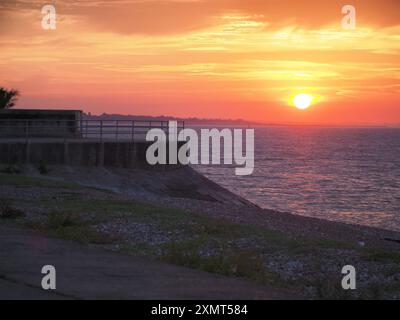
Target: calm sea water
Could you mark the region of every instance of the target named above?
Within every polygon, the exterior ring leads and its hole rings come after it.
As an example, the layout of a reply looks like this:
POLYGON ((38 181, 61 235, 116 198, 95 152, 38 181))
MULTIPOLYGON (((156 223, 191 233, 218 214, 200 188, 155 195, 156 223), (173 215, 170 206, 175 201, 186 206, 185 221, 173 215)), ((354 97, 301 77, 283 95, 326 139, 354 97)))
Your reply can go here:
POLYGON ((264 127, 255 129, 255 169, 253 175, 242 177, 235 176, 233 166, 197 166, 198 170, 217 183, 265 208, 294 213, 301 215, 397 230, 400 230, 400 128, 342 128, 320 127, 264 127))

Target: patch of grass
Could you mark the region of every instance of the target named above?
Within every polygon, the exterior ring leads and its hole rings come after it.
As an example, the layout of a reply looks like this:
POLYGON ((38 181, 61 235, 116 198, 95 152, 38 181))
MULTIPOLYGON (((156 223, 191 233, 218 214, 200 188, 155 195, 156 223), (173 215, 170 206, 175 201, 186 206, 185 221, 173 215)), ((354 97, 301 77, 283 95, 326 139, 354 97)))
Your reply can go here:
POLYGON ((269 282, 276 277, 267 272, 263 264, 263 260, 261 254, 255 250, 243 249, 235 250, 234 248, 222 247, 215 251, 213 247, 210 248, 210 243, 204 240, 196 240, 180 243, 171 243, 166 245, 160 258, 162 261, 191 268, 202 270, 207 272, 220 274, 230 276, 240 277, 263 282, 269 282))
MULTIPOLYGON (((389 290, 388 288, 383 288, 385 287, 378 283, 375 283, 371 284, 362 290, 358 298, 362 300, 380 300, 384 299, 384 291, 389 290)), ((395 291, 398 291, 398 287, 397 290, 395 291)))
POLYGON ((398 252, 391 251, 377 250, 369 250, 363 255, 363 259, 367 261, 380 262, 391 262, 400 263, 400 253, 398 252))
POLYGON ((210 218, 195 216, 194 221, 187 226, 188 232, 208 236, 214 236, 223 237, 228 236, 230 237, 234 235, 238 236, 242 235, 245 230, 239 226, 234 224, 227 220, 223 219, 212 219, 212 223, 210 223, 210 218))
MULTIPOLYGON (((95 213, 98 221, 107 221, 116 218, 131 218, 138 223, 150 223, 164 229, 176 228, 180 224, 190 221, 190 215, 179 210, 171 209, 133 201, 109 200, 101 200, 91 201, 67 198, 62 201, 59 206, 64 211, 76 212, 95 213)), ((52 209, 53 205, 51 200, 49 200, 47 205, 52 209)), ((44 201, 42 204, 46 204, 44 201)))
POLYGON ((400 291, 400 281, 397 281, 390 284, 387 284, 383 286, 381 285, 379 286, 378 284, 378 289, 382 292, 390 292, 399 293, 400 291))
POLYGON ((291 255, 314 254, 326 248, 343 248, 352 247, 345 243, 335 241, 301 238, 293 239, 280 232, 254 226, 237 224, 224 219, 219 219, 197 214, 189 214, 176 209, 171 209, 132 201, 106 200, 91 201, 75 199, 64 199, 59 206, 64 211, 71 212, 94 213, 94 222, 98 223, 112 220, 116 218, 123 218, 136 223, 145 223, 153 226, 164 232, 176 232, 186 239, 171 243, 161 249, 141 244, 132 244, 120 247, 122 252, 154 258, 158 256, 161 260, 171 263, 216 273, 254 279, 262 279, 271 278, 266 269, 262 264, 262 254, 269 252, 286 252, 291 255), (203 255, 208 250, 213 254, 203 255))
MULTIPOLYGON (((390 267, 385 270, 384 269, 383 275, 386 277, 390 277, 396 275, 400 275, 400 265, 398 265, 394 267, 390 267)), ((400 280, 399 282, 399 290, 400 288, 400 280)))
POLYGON ((110 234, 97 231, 91 227, 91 221, 84 220, 77 214, 56 212, 49 215, 46 222, 43 224, 31 221, 25 223, 25 227, 33 228, 38 230, 46 235, 61 238, 67 240, 75 241, 84 244, 112 244, 120 240, 118 237, 110 234))
POLYGON ((47 227, 51 229, 55 229, 68 227, 81 226, 85 225, 88 223, 86 221, 82 220, 79 214, 73 213, 68 213, 70 212, 65 213, 51 212, 53 213, 49 214, 47 223, 47 227))
POLYGON ((72 192, 60 192, 59 197, 61 200, 62 202, 63 200, 70 201, 79 201, 81 198, 81 194, 72 192))
POLYGON ((335 279, 331 278, 317 278, 310 284, 314 288, 313 299, 322 300, 352 300, 357 298, 354 291, 350 290, 344 290, 341 286, 341 281, 339 278, 335 279))
POLYGON ((0 177, 1 184, 6 185, 18 186, 25 187, 37 187, 52 188, 77 189, 83 188, 77 184, 59 181, 52 180, 44 178, 36 177, 30 177, 19 175, 4 174, 2 173, 0 177))
POLYGON ((233 264, 234 268, 233 270, 235 275, 241 277, 249 278, 258 280, 259 279, 263 279, 266 275, 265 267, 264 266, 263 259, 260 253, 255 250, 249 249, 243 249, 233 253, 230 259, 233 264))
POLYGON ((352 250, 358 250, 357 246, 351 243, 346 242, 342 241, 338 241, 323 239, 300 238, 292 241, 287 242, 287 249, 290 253, 295 255, 308 254, 317 254, 321 250, 333 249, 352 250))
POLYGON ((66 240, 75 241, 82 244, 96 244, 103 245, 112 244, 122 241, 119 237, 114 235, 96 230, 92 226, 93 221, 83 219, 79 214, 64 212, 54 212, 48 215, 47 219, 44 223, 32 220, 24 221, 22 225, 27 228, 34 229, 48 236, 59 238, 66 240))
MULTIPOLYGON (((32 205, 38 204, 48 212, 52 212, 45 223, 40 225, 39 229, 48 235, 87 244, 117 244, 120 252, 141 256, 187 267, 228 276, 245 278, 259 282, 294 288, 313 287, 317 298, 324 299, 353 299, 353 294, 346 293, 340 286, 340 278, 332 282, 323 279, 319 282, 313 275, 285 280, 269 270, 280 270, 263 264, 269 262, 266 257, 277 258, 279 263, 280 256, 307 258, 313 257, 316 265, 309 266, 310 271, 317 270, 317 265, 325 263, 325 257, 337 253, 336 249, 351 250, 369 261, 390 262, 400 261, 400 254, 379 251, 373 252, 346 242, 326 240, 308 237, 294 238, 284 233, 250 225, 244 225, 225 220, 149 204, 132 201, 108 200, 99 193, 99 199, 85 199, 81 193, 60 189, 87 189, 78 185, 64 183, 46 179, 7 175, 0 175, 1 183, 25 186, 38 186, 58 188, 55 199, 34 199, 32 205), (163 245, 154 245, 143 243, 127 243, 117 236, 97 231, 93 228, 94 224, 107 221, 111 222, 116 219, 133 223, 146 224, 174 241, 163 245), (81 218, 90 216, 90 221, 81 218)), ((361 292, 366 297, 379 297, 381 293, 372 287, 361 292)))
POLYGON ((383 291, 386 290, 381 284, 371 284, 364 288, 359 287, 355 290, 344 290, 341 286, 339 279, 334 280, 330 278, 318 279, 312 283, 315 289, 315 295, 311 298, 319 300, 378 300, 383 299, 383 291))
POLYGON ((15 165, 8 165, 4 167, 0 170, 0 173, 9 174, 13 175, 14 174, 20 174, 22 171, 19 166, 15 165))
POLYGON ((41 175, 45 175, 49 173, 50 171, 48 167, 45 162, 40 162, 36 167, 39 172, 41 175))
POLYGON ((265 238, 265 240, 278 241, 283 240, 282 236, 280 233, 272 231, 268 231, 264 229, 253 226, 234 223, 226 219, 206 217, 203 215, 192 214, 192 218, 190 223, 185 227, 189 233, 213 237, 226 238, 236 238, 252 236, 265 238))
POLYGON ((1 198, 3 199, 0 199, 0 219, 16 219, 24 216, 25 215, 23 212, 12 207, 12 201, 13 200, 1 198))
POLYGON ((120 252, 132 255, 145 257, 150 258, 155 258, 157 257, 159 253, 156 247, 148 245, 149 244, 143 243, 137 243, 135 244, 124 244, 120 246, 119 250, 120 252))
MULTIPOLYGON (((64 199, 59 206, 65 212, 95 213, 95 222, 108 221, 118 218, 126 218, 133 222, 150 224, 165 232, 177 231, 188 236, 188 240, 183 240, 156 247, 144 244, 122 244, 119 251, 130 254, 159 259, 166 262, 214 273, 263 281, 275 279, 275 275, 269 274, 263 264, 262 254, 255 249, 241 248, 235 247, 232 243, 238 240, 251 237, 253 242, 255 237, 259 238, 261 247, 283 246, 289 241, 281 233, 252 226, 235 224, 227 220, 208 217, 197 214, 189 214, 179 210, 130 201, 114 201, 104 200, 90 201, 75 199, 64 199)), ((57 228, 55 235, 65 238, 82 242, 92 242, 94 239, 82 239, 78 225, 85 225, 85 222, 79 222, 75 215, 59 215, 59 212, 49 218, 51 226, 57 228)))
POLYGON ((74 226, 62 227, 55 229, 50 229, 46 230, 46 234, 57 237, 67 240, 75 241, 84 244, 99 244, 103 245, 116 243, 119 240, 117 236, 112 235, 94 230, 92 230, 89 226, 86 225, 82 226, 74 226))

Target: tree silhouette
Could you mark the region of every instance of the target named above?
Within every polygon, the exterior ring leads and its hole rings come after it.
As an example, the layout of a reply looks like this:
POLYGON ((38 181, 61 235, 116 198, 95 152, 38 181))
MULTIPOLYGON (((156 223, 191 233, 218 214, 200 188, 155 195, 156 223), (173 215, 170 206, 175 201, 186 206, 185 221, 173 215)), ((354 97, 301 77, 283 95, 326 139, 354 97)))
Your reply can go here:
POLYGON ((0 87, 0 109, 8 109, 14 107, 15 104, 19 96, 19 91, 14 89, 8 90, 2 87, 0 87))

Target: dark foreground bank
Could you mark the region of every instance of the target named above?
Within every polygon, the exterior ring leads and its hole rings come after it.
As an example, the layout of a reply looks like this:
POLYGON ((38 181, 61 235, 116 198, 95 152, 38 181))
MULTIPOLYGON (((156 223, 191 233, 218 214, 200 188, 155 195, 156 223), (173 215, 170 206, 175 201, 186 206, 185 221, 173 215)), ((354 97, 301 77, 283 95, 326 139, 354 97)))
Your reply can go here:
MULTIPOLYGON (((250 287, 262 288, 268 294, 249 297, 265 299, 301 297, 319 299, 363 298, 396 299, 400 297, 400 274, 399 235, 388 231, 323 221, 263 210, 241 201, 233 205, 222 199, 199 199, 196 192, 185 198, 180 194, 164 194, 159 191, 147 192, 148 186, 135 194, 128 184, 122 189, 103 190, 101 185, 85 187, 75 182, 68 182, 68 176, 57 168, 50 168, 50 172, 40 177, 29 177, 19 174, 0 174, 1 223, 4 237, 14 227, 21 236, 29 237, 33 230, 40 241, 27 241, 27 252, 32 244, 39 251, 54 240, 45 240, 54 237, 77 242, 82 250, 94 249, 112 251, 115 257, 128 255, 142 259, 151 265, 161 263, 180 266, 243 281, 250 287), (357 290, 346 291, 341 288, 342 267, 349 264, 357 269, 357 290), (54 180, 56 176, 65 180, 54 180)), ((102 169, 111 177, 128 175, 122 171, 102 169)), ((13 279, 13 268, 2 271, 2 279, 13 279)), ((203 285, 204 292, 210 292, 209 298, 218 297, 212 296, 213 286, 203 285)), ((99 264, 94 263, 90 266, 99 273, 103 265, 99 259, 99 264)), ((177 297, 174 292, 166 290, 164 296, 177 297)), ((3 257, 11 256, 11 250, 2 250, 3 257)), ((73 175, 79 169, 62 169, 73 175)), ((103 273, 105 283, 109 283, 107 275, 103 273)), ((239 290, 229 289, 234 296, 239 290)), ((65 260, 69 261, 67 253, 63 253, 65 260)), ((45 258, 51 260, 51 251, 45 258)), ((186 299, 194 298, 188 292, 186 299)), ((146 180, 136 179, 136 184, 146 180)), ((137 277, 142 277, 138 268, 137 277)), ((23 269, 24 260, 19 262, 23 269)), ((101 282, 101 275, 95 282, 101 282)), ((221 290, 229 288, 222 285, 221 290)), ((154 279, 154 288, 158 285, 154 279)), ((198 276, 194 273, 193 280, 198 276)), ((146 298, 143 291, 142 298, 146 298)))

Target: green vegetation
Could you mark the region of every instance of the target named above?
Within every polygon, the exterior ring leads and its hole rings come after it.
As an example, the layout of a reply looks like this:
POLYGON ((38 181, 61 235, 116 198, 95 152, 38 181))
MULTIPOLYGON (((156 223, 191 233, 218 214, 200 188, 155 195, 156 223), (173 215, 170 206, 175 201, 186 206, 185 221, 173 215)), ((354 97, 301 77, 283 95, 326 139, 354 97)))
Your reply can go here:
MULTIPOLYGON (((357 296, 352 292, 345 292, 340 287, 340 269, 346 256, 367 263, 378 263, 387 268, 386 276, 395 276, 399 274, 400 253, 381 250, 373 250, 344 242, 309 237, 293 238, 283 233, 251 225, 236 224, 230 221, 139 202, 115 199, 110 193, 52 180, 12 175, 0 174, 1 184, 27 188, 34 187, 51 188, 49 192, 40 197, 24 201, 34 208, 41 208, 41 218, 21 222, 26 226, 36 229, 47 235, 88 244, 110 245, 121 252, 223 275, 244 278, 261 283, 303 290, 311 287, 310 296, 321 299, 383 298, 383 289, 387 292, 400 292, 400 285, 394 282, 389 285, 365 285, 357 291, 357 296), (299 260, 308 274, 299 274, 297 269, 289 269, 287 277, 276 271, 290 264, 296 268, 299 260), (119 228, 130 227, 116 236, 114 231, 105 232, 101 226, 118 223, 119 228), (325 276, 328 267, 332 267, 332 263, 337 264, 338 269, 337 278, 329 279, 325 276), (271 268, 270 262, 276 266, 271 268)), ((9 201, 4 207, 6 212, 13 206, 9 201)))
POLYGON ((43 162, 41 162, 37 165, 37 169, 41 175, 47 175, 50 171, 48 167, 45 162, 41 161, 43 162))
POLYGON ((100 232, 92 228, 92 222, 87 220, 82 219, 80 215, 72 213, 52 212, 47 217, 45 223, 29 222, 24 225, 36 229, 47 235, 61 238, 85 244, 111 244, 119 240, 118 237, 108 234, 100 232))
POLYGON ((11 174, 20 174, 21 172, 21 170, 19 166, 15 165, 8 165, 0 169, 0 173, 11 174))
POLYGON ((77 226, 81 226, 86 224, 86 221, 82 220, 80 216, 78 214, 70 213, 55 213, 53 212, 48 215, 47 223, 47 227, 50 229, 55 229, 71 227, 77 226))
POLYGON ((366 254, 363 256, 364 260, 368 261, 379 262, 391 262, 400 263, 400 254, 399 252, 395 252, 379 250, 367 250, 366 254))
POLYGON ((142 242, 138 242, 140 243, 128 244, 130 243, 124 243, 120 245, 119 250, 122 253, 149 258, 155 259, 159 254, 159 250, 153 246, 147 244, 142 242))
POLYGON ((21 211, 14 208, 13 209, 12 200, 8 199, 1 198, 0 201, 0 219, 16 219, 24 216, 24 213, 21 211))
POLYGON ((270 274, 265 269, 261 253, 255 250, 249 249, 239 249, 232 247, 223 247, 226 243, 214 243, 214 246, 210 246, 210 242, 203 239, 199 240, 188 241, 181 243, 170 243, 166 245, 160 258, 163 261, 192 268, 203 270, 208 272, 221 274, 231 276, 241 277, 262 282, 270 282, 278 276, 270 274), (207 254, 206 247, 212 250, 216 250, 211 255, 207 254))
MULTIPOLYGON (((191 216, 178 210, 160 207, 138 202, 117 200, 102 200, 96 199, 96 201, 81 200, 79 194, 70 194, 62 193, 63 197, 59 201, 61 202, 59 206, 60 210, 66 212, 70 212, 93 213, 96 217, 94 218, 97 223, 104 222, 114 219, 119 218, 131 219, 138 223, 147 223, 152 224, 165 230, 169 229, 173 229, 177 227, 182 223, 187 223, 191 220, 191 216)), ((42 200, 41 204, 49 209, 54 209, 53 199, 50 198, 46 200, 42 200)))
POLYGON ((15 89, 8 90, 2 87, 0 87, 0 109, 8 109, 14 107, 16 102, 18 99, 19 95, 20 95, 18 90, 13 90, 15 89))
POLYGON ((3 185, 10 185, 20 187, 39 187, 46 188, 69 189, 82 189, 82 187, 77 184, 72 183, 53 180, 47 179, 48 178, 30 177, 21 175, 7 174, 3 172, 0 175, 0 183, 3 185))
POLYGON ((108 234, 96 231, 91 229, 87 226, 75 226, 73 227, 62 227, 55 229, 41 229, 44 233, 50 236, 59 237, 64 239, 78 242, 84 244, 95 244, 104 245, 116 243, 118 241, 118 237, 108 234))

